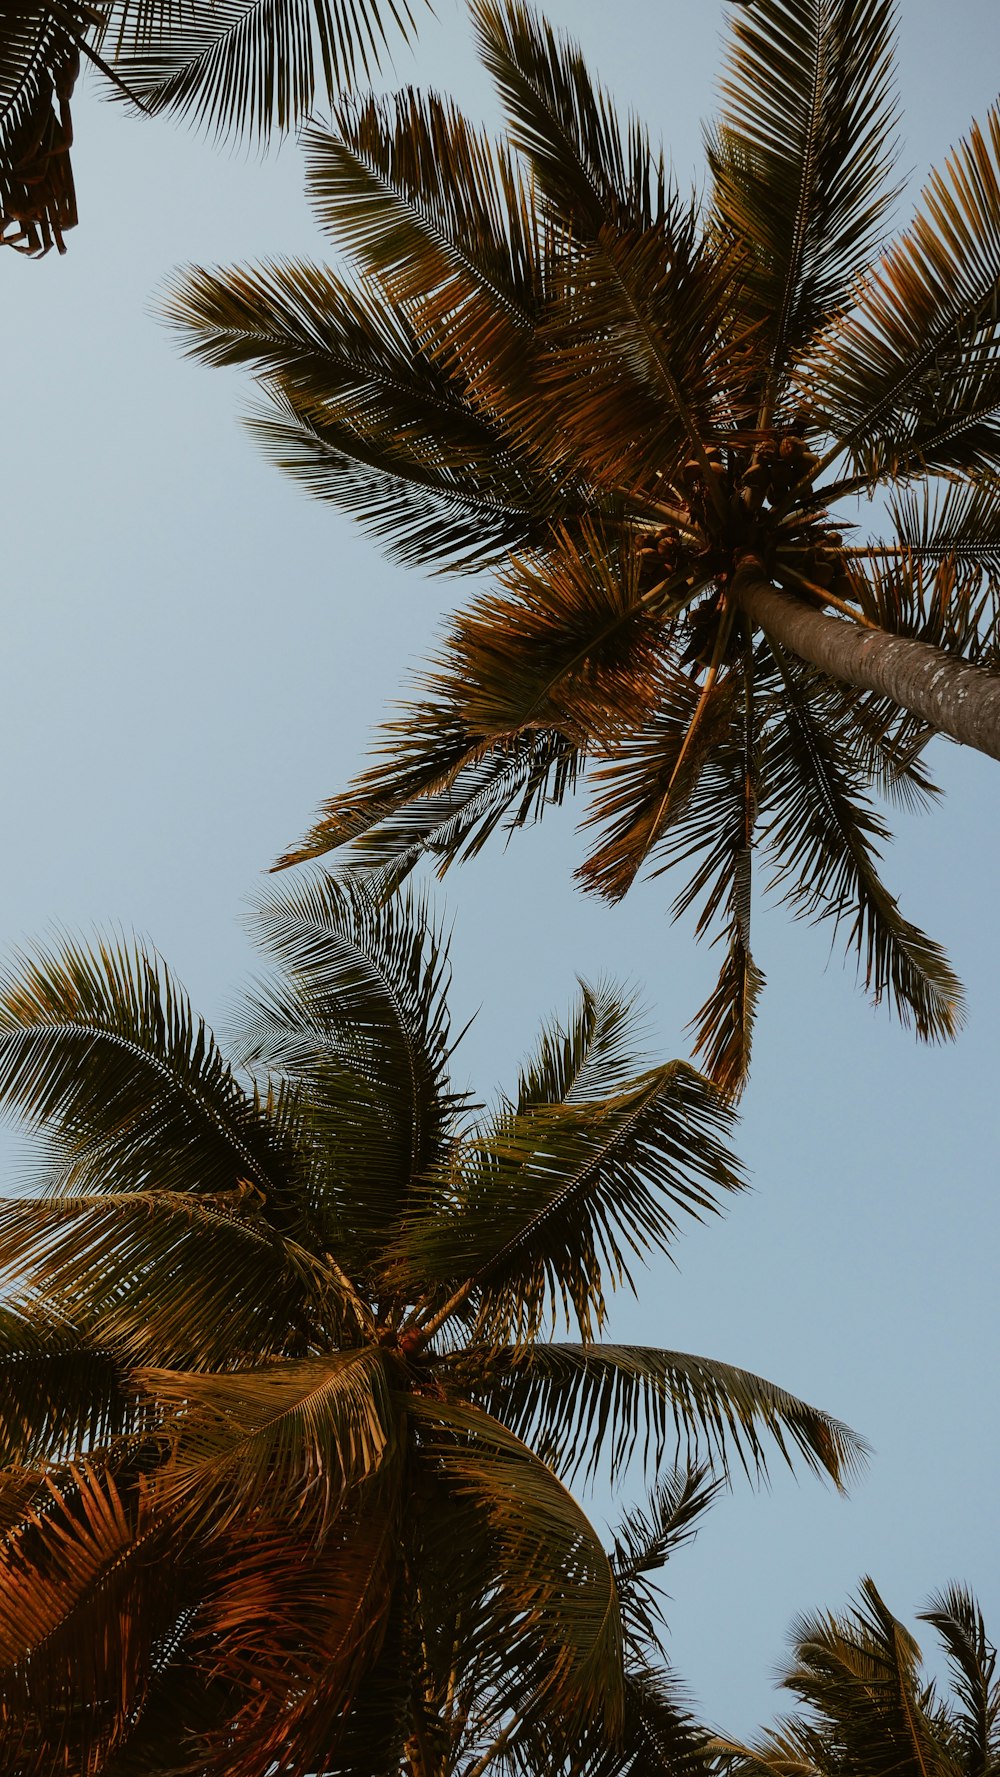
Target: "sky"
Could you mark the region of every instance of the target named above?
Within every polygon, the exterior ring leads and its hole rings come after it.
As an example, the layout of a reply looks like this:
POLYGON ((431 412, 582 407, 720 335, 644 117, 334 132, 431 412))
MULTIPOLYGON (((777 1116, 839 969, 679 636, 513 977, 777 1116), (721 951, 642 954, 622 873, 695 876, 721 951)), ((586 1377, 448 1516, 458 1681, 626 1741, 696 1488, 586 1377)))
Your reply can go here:
MULTIPOLYGON (((168 122, 136 119, 88 88, 76 100, 74 163, 81 218, 64 259, 0 255, 5 353, 0 448, 5 530, 0 702, 6 769, 0 773, 0 953, 57 930, 135 929, 162 952, 211 1023, 221 1030, 253 962, 243 922, 264 870, 362 764, 371 732, 464 594, 459 583, 389 566, 349 519, 313 501, 266 463, 238 422, 246 381, 184 362, 155 311, 167 277, 177 267, 326 252, 305 205, 296 143, 267 154, 223 149, 168 122)), ((756 954, 768 977, 738 1143, 755 1188, 641 1276, 639 1301, 617 1300, 612 1336, 728 1359, 768 1376, 853 1425, 874 1447, 867 1473, 848 1497, 776 1468, 764 1492, 738 1479, 667 1573, 668 1652, 709 1723, 745 1735, 780 1703, 772 1685, 797 1613, 843 1606, 865 1572, 904 1619, 953 1579, 971 1584, 1000 1638, 1000 1558, 995 1526, 997 1321, 997 883, 1000 767, 939 741, 928 756, 946 795, 929 816, 897 820, 885 874, 909 916, 946 944, 968 991, 968 1027, 952 1047, 928 1050, 864 997, 828 930, 792 925, 782 908, 759 907, 756 954)), ((643 883, 615 910, 579 897, 571 880, 581 849, 572 809, 448 876, 437 900, 453 931, 455 1024, 477 1014, 455 1063, 458 1084, 509 1085, 541 1018, 568 1006, 577 976, 631 981, 646 1005, 650 1050, 659 1060, 688 1053, 684 1027, 714 978, 713 958, 667 919, 670 885, 643 883)), ((700 122, 712 115, 726 12, 719 0, 553 0, 548 16, 577 35, 601 80, 661 134, 684 186, 701 178, 700 122)), ((904 221, 917 186, 995 97, 1000 41, 996 0, 902 0, 899 44, 904 221)), ((436 85, 477 116, 494 117, 459 0, 439 0, 414 52, 400 49, 385 82, 436 85)), ((597 1518, 618 1506, 599 1488, 589 1503, 597 1518)))

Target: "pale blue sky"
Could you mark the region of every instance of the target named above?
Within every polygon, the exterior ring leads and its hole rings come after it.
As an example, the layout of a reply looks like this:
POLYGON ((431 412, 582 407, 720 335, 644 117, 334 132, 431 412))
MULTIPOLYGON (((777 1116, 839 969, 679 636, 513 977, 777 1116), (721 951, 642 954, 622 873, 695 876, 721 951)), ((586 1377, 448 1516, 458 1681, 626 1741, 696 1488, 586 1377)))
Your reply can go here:
MULTIPOLYGON (((7 345, 0 447, 8 613, 0 656, 0 702, 8 767, 0 779, 5 862, 0 891, 0 946, 63 926, 79 930, 113 922, 141 930, 161 949, 211 1020, 221 1023, 250 961, 239 914, 262 869, 359 764, 371 729, 462 589, 387 567, 358 530, 272 471, 237 425, 240 381, 183 363, 152 311, 156 292, 173 266, 324 250, 306 212, 295 144, 267 157, 220 153, 166 123, 145 124, 86 94, 77 102, 75 164, 82 222, 63 261, 0 256, 7 345)), ((710 1720, 742 1733, 772 1713, 771 1676, 796 1611, 841 1604, 867 1570, 902 1615, 953 1578, 973 1584, 1000 1636, 995 1496, 1000 1440, 992 1404, 997 1370, 997 877, 1000 768, 940 743, 935 762, 949 797, 931 817, 903 823, 886 871, 911 916, 947 944, 968 988, 969 1029, 951 1050, 926 1051, 863 999, 827 937, 761 910, 758 953, 769 977, 740 1144, 757 1187, 723 1222, 695 1232, 616 1317, 616 1335, 723 1357, 763 1372, 854 1424, 876 1447, 869 1473, 850 1500, 776 1472, 769 1495, 738 1484, 669 1572, 671 1655, 710 1720)), ((482 1091, 509 1077, 540 1016, 567 1003, 576 975, 617 974, 641 983, 658 1053, 685 1054, 684 1023, 706 992, 713 960, 664 918, 668 890, 650 883, 613 912, 575 896, 570 881, 576 846, 569 817, 449 877, 443 899, 455 925, 455 1013, 481 1008, 459 1062, 482 1091)), ((713 109, 722 0, 556 0, 549 16, 575 30, 602 79, 661 131, 684 183, 700 169, 699 123, 713 109)), ((902 0, 903 165, 920 180, 994 98, 1000 54, 997 0, 902 0)), ((440 0, 415 56, 397 56, 398 79, 438 84, 475 112, 489 106, 458 0, 440 0)))

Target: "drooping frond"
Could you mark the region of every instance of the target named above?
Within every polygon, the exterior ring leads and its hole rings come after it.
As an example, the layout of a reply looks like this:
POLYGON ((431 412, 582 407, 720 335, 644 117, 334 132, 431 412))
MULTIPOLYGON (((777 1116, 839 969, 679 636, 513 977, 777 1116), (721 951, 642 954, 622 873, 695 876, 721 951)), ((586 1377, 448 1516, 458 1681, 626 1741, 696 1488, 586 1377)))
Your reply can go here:
POLYGON ((834 707, 824 702, 822 679, 771 644, 780 677, 782 708, 767 741, 760 818, 765 841, 776 860, 775 880, 792 906, 802 917, 850 921, 849 942, 857 951, 867 987, 876 1003, 888 994, 902 1022, 912 1022, 924 1039, 942 1040, 955 1034, 964 1015, 962 989, 938 946, 904 918, 878 873, 878 843, 889 836, 873 806, 854 789, 851 756, 834 707))
POLYGON ((85 1303, 89 1341, 107 1344, 132 1362, 167 1361, 205 1368, 225 1361, 228 1352, 253 1353, 260 1360, 283 1348, 291 1328, 307 1339, 314 1326, 329 1330, 356 1324, 357 1304, 352 1291, 315 1256, 275 1234, 251 1196, 205 1199, 193 1192, 149 1191, 0 1201, 0 1234, 5 1272, 38 1292, 52 1312, 71 1318, 85 1303))
POLYGON ((66 1185, 110 1192, 154 1189, 215 1195, 239 1191, 248 1183, 279 1208, 284 1187, 280 1156, 273 1151, 265 1125, 236 1083, 209 1030, 160 963, 138 947, 102 945, 93 953, 69 942, 60 953, 21 957, 0 981, 0 1102, 58 1141, 70 1165, 66 1185))
POLYGON ((227 1374, 143 1369, 134 1373, 133 1384, 154 1409, 170 1443, 170 1458, 152 1488, 157 1508, 173 1520, 179 1516, 202 1537, 223 1538, 232 1527, 251 1522, 262 1511, 292 1526, 316 1546, 323 1541, 351 1494, 397 1455, 398 1438, 384 1358, 378 1348, 359 1348, 293 1363, 283 1362, 227 1374))
POLYGON ((267 138, 273 130, 287 130, 301 123, 323 99, 329 104, 340 90, 372 77, 389 49, 389 30, 405 39, 415 28, 418 8, 407 0, 191 0, 182 14, 169 0, 115 0, 103 17, 100 41, 111 50, 118 75, 150 112, 172 111, 215 133, 267 138))
POLYGON ((833 454, 846 453, 853 467, 871 480, 930 469, 968 471, 1000 468, 1000 151, 1000 110, 991 111, 984 129, 975 124, 942 173, 933 174, 916 219, 872 271, 852 308, 826 330, 806 375, 817 419, 837 440, 833 454))
POLYGON ((739 325, 751 328, 766 367, 757 395, 767 424, 785 395, 787 371, 822 323, 845 305, 854 280, 879 244, 887 207, 895 194, 885 185, 892 164, 895 105, 892 72, 894 4, 884 0, 756 0, 754 5, 731 15, 729 61, 722 83, 723 115, 708 144, 716 225, 739 252, 739 325))
POLYGON ((449 1516, 442 1528, 451 1540, 460 1532, 468 1554, 461 1572, 454 1575, 455 1593, 479 1604, 478 1638, 514 1668, 542 1671, 544 1691, 564 1711, 567 1724, 603 1719, 613 1732, 621 1714, 621 1632, 614 1575, 601 1541, 571 1494, 529 1447, 476 1406, 440 1402, 413 1395, 408 1402, 425 1459, 433 1459, 449 1498, 449 1516))
POLYGON ((812 1470, 829 1474, 839 1487, 860 1469, 866 1454, 866 1444, 841 1423, 762 1378, 714 1360, 644 1347, 536 1343, 501 1355, 483 1397, 489 1408, 522 1435, 533 1437, 570 1474, 582 1468, 590 1474, 607 1458, 616 1478, 636 1454, 655 1469, 671 1454, 693 1463, 705 1457, 728 1467, 730 1455, 759 1475, 766 1475, 769 1443, 790 1463, 796 1450, 812 1470))

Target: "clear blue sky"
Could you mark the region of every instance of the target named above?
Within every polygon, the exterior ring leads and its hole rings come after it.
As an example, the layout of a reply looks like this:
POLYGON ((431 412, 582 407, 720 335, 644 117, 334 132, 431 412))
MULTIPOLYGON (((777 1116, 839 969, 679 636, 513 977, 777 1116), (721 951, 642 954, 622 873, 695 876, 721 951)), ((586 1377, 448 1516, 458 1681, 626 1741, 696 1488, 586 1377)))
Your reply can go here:
MULTIPOLYGON (((219 152, 170 125, 138 122, 87 92, 77 103, 75 165, 82 221, 65 259, 32 264, 0 254, 6 345, 0 449, 6 593, 0 691, 6 769, 0 775, 0 945, 11 947, 58 925, 84 931, 113 922, 142 931, 164 953, 210 1019, 220 1025, 251 962, 239 915, 262 870, 358 766, 371 729, 462 589, 389 568, 348 520, 312 502, 264 463, 237 424, 240 382, 184 363, 152 312, 155 293, 173 266, 324 251, 306 211, 295 144, 267 158, 219 152)), ((947 944, 968 988, 969 1029, 951 1050, 926 1051, 863 998, 824 934, 763 913, 758 955, 769 976, 740 1143, 757 1187, 723 1222, 695 1232, 616 1317, 615 1335, 727 1358, 763 1372, 849 1421, 876 1447, 869 1474, 850 1500, 775 1471, 770 1494, 738 1484, 669 1572, 671 1654, 710 1720, 742 1733, 772 1713, 771 1678, 796 1611, 841 1604, 866 1570, 901 1615, 953 1578, 975 1586, 1000 1637, 1000 1581, 995 1500, 1000 1441, 993 1401, 997 1368, 997 882, 1000 767, 939 743, 934 761, 949 796, 933 815, 904 823, 886 869, 909 914, 947 944)), ((455 926, 456 1013, 480 1010, 459 1062, 482 1092, 510 1076, 541 1015, 566 1004, 576 975, 616 974, 641 983, 659 1055, 685 1054, 684 1023, 706 992, 713 960, 666 920, 663 884, 642 887, 616 912, 579 900, 570 883, 577 847, 568 818, 448 878, 444 899, 455 926)), ((700 168, 700 121, 712 112, 724 6, 715 0, 555 0, 549 16, 576 31, 603 80, 661 131, 684 183, 700 168)), ((903 165, 919 181, 995 97, 1000 48, 997 0, 902 0, 903 165)), ((398 81, 432 82, 480 113, 490 105, 458 0, 440 0, 415 56, 397 56, 398 81)))

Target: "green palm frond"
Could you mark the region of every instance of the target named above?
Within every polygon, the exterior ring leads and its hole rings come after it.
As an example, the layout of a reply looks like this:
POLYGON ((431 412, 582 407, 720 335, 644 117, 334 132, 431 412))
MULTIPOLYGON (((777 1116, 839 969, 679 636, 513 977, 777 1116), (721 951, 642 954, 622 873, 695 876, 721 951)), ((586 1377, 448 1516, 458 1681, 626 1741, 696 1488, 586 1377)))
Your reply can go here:
MULTIPOLYGON (((378 1098, 386 1127, 385 1156, 390 1218, 399 1217, 407 1184, 440 1160, 456 1103, 447 1078, 452 1044, 447 1004, 450 969, 447 940, 431 921, 424 903, 408 896, 384 905, 363 883, 341 882, 319 873, 261 896, 253 916, 258 935, 292 985, 300 1019, 290 1027, 294 1036, 310 1025, 329 1052, 359 1074, 378 1098)), ((251 1024, 243 1058, 256 1060, 260 1031, 251 1024)), ((288 1051, 275 1057, 281 1067, 288 1068, 288 1051)))
POLYGON ((609 983, 598 983, 594 988, 581 981, 579 998, 566 1023, 553 1020, 543 1026, 534 1050, 522 1066, 514 1108, 517 1116, 544 1105, 601 1103, 627 1087, 638 1066, 639 1011, 633 998, 626 998, 609 983))
POLYGON ((536 1343, 528 1349, 501 1353, 483 1398, 486 1405, 521 1435, 533 1437, 567 1473, 592 1472, 606 1459, 616 1479, 635 1455, 656 1469, 672 1451, 691 1463, 708 1458, 727 1468, 731 1452, 744 1467, 766 1476, 769 1440, 787 1463, 796 1451, 813 1471, 828 1473, 839 1487, 860 1470, 868 1448, 847 1427, 766 1380, 716 1360, 648 1347, 536 1343))
POLYGON ((415 28, 416 10, 409 0, 211 0, 195 0, 181 16, 168 0, 115 0, 105 17, 100 42, 113 50, 115 70, 149 112, 172 111, 213 132, 267 137, 271 131, 291 129, 312 113, 319 99, 330 103, 341 89, 370 78, 386 55, 389 27, 405 39, 415 28))
POLYGON ((768 739, 761 812, 767 846, 779 861, 774 877, 792 906, 804 917, 850 922, 849 944, 857 950, 867 987, 876 1003, 887 993, 902 1022, 913 1022, 922 1037, 939 1041, 955 1034, 963 1015, 963 993, 941 949, 905 919, 877 873, 878 843, 889 835, 872 805, 852 790, 850 754, 829 715, 815 707, 823 686, 810 671, 774 647, 784 702, 782 722, 768 739))
POLYGON ((288 1522, 316 1544, 322 1542, 350 1496, 398 1455, 399 1437, 385 1360, 378 1348, 360 1348, 295 1363, 274 1363, 264 1368, 215 1373, 145 1369, 133 1372, 133 1384, 154 1410, 170 1445, 170 1459, 153 1489, 157 1509, 173 1519, 180 1513, 201 1537, 223 1538, 237 1524, 251 1522, 262 1511, 288 1522))
POLYGON ((148 1192, 0 1201, 0 1233, 5 1271, 29 1274, 55 1312, 70 1317, 81 1301, 88 1302, 89 1338, 112 1345, 138 1363, 160 1354, 197 1368, 219 1362, 232 1347, 264 1357, 281 1348, 293 1326, 306 1339, 313 1325, 356 1325, 356 1301, 337 1276, 305 1249, 279 1238, 245 1198, 205 1200, 194 1193, 148 1192))
POLYGON ((267 1131, 236 1083, 214 1040, 165 969, 138 947, 102 945, 94 954, 70 943, 59 953, 20 958, 0 983, 0 1100, 53 1139, 57 1132, 68 1159, 80 1155, 72 1180, 101 1191, 194 1189, 207 1195, 233 1192, 247 1183, 281 1203, 280 1158, 271 1150, 267 1131))
POLYGON ((671 1553, 694 1538, 701 1515, 710 1506, 724 1484, 720 1478, 710 1479, 707 1466, 689 1466, 662 1477, 646 1501, 627 1510, 615 1528, 612 1560, 628 1653, 653 1662, 658 1654, 662 1623, 660 1604, 663 1590, 652 1576, 659 1574, 671 1553))
MULTIPOLYGON (((544 1688, 557 1698, 568 1724, 600 1716, 613 1733, 621 1708, 621 1634, 614 1575, 601 1541, 571 1494, 529 1447, 477 1407, 428 1401, 413 1395, 408 1404, 418 1428, 421 1450, 439 1471, 451 1503, 452 1538, 458 1522, 470 1526, 463 1540, 473 1548, 480 1539, 494 1552, 489 1566, 501 1577, 478 1626, 480 1637, 495 1641, 514 1665, 519 1640, 532 1647, 529 1669, 547 1652, 544 1688)), ((454 1581, 460 1591, 476 1591, 477 1575, 474 1559, 454 1581)))
POLYGON ((506 1108, 464 1141, 447 1172, 428 1184, 425 1205, 418 1204, 389 1257, 403 1279, 433 1281, 476 1298, 480 1325, 496 1339, 534 1338, 550 1314, 571 1312, 585 1338, 603 1321, 605 1284, 629 1280, 628 1257, 668 1248, 678 1236, 678 1216, 702 1217, 719 1211, 719 1197, 743 1183, 724 1142, 731 1116, 708 1082, 682 1063, 672 1063, 637 1076, 606 1100, 533 1105, 520 1115, 506 1108))
POLYGON ((806 374, 819 421, 837 438, 836 453, 846 452, 852 465, 872 480, 927 469, 968 471, 1000 469, 1000 430, 995 419, 1000 401, 1000 321, 997 304, 1000 266, 1000 110, 991 111, 984 129, 975 124, 942 173, 933 174, 912 228, 895 243, 869 277, 854 306, 827 331, 806 374))
POLYGON ((894 5, 887 0, 757 0, 753 7, 733 16, 728 64, 722 83, 723 112, 708 142, 716 225, 740 250, 740 322, 752 325, 763 362, 758 401, 773 413, 783 376, 825 321, 847 304, 854 279, 879 245, 888 206, 895 195, 886 185, 893 161, 893 129, 896 115, 892 63, 894 5))

